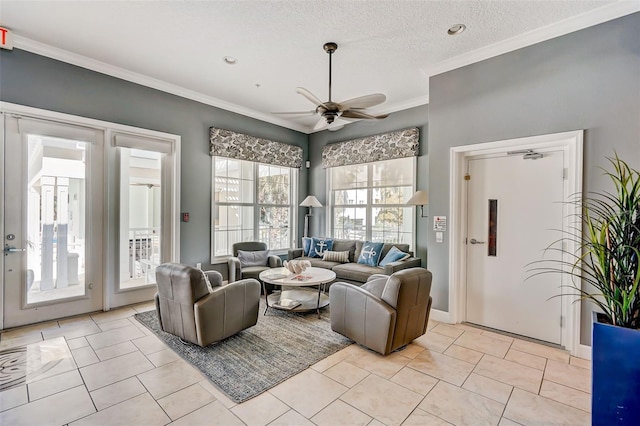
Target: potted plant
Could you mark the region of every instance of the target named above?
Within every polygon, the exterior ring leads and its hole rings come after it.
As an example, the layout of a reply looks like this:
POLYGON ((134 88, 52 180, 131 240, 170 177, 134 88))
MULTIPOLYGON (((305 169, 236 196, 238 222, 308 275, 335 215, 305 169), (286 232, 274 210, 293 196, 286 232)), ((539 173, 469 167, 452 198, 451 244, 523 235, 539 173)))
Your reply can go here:
POLYGON ((640 425, 640 205, 640 173, 633 169, 616 155, 608 159, 613 169, 604 173, 612 180, 615 191, 601 191, 575 201, 581 208, 582 232, 566 232, 562 239, 570 238, 578 243, 579 253, 570 253, 558 247, 570 260, 534 269, 539 273, 551 272, 571 275, 571 285, 579 299, 592 301, 601 312, 593 312, 592 345, 592 425, 640 425))

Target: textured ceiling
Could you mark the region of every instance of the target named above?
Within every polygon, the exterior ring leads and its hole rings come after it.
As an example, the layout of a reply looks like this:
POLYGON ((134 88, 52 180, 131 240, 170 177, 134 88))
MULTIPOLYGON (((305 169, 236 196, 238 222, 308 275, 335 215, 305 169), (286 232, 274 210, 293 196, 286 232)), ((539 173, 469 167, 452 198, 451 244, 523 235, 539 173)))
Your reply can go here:
POLYGON ((294 91, 300 85, 324 100, 328 97, 328 56, 321 47, 327 41, 337 42, 339 47, 333 58, 333 101, 340 101, 376 92, 387 94, 387 101, 373 110, 380 114, 428 102, 428 75, 437 65, 455 58, 615 3, 607 0, 497 1, 291 1, 155 1, 133 2, 111 1, 20 1, 2 0, 0 4, 0 24, 14 31, 17 46, 35 41, 198 93, 204 101, 299 130, 310 131, 318 117, 295 118, 288 121, 269 112, 313 110, 313 105, 294 91), (447 28, 456 23, 465 23, 468 30, 457 36, 447 36, 447 28), (232 66, 221 60, 226 55, 237 57, 238 63, 232 66))

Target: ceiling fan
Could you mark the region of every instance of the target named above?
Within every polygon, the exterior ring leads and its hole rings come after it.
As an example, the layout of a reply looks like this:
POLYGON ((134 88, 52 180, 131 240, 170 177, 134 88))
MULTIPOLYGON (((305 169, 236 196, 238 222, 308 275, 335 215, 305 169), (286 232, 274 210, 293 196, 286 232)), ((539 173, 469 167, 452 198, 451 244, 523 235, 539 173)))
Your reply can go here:
MULTIPOLYGON (((314 126, 314 130, 318 130, 334 123, 338 124, 340 128, 347 122, 360 119, 385 119, 389 114, 373 115, 368 113, 365 109, 383 103, 386 99, 386 95, 378 93, 367 95, 355 98, 338 103, 332 101, 331 91, 332 85, 332 56, 339 46, 333 42, 324 43, 323 49, 329 54, 329 99, 326 103, 322 101, 308 90, 301 87, 296 88, 296 92, 312 102, 316 107, 314 111, 289 112, 277 112, 273 114, 288 115, 313 115, 317 114, 322 117, 318 123, 314 126)), ((337 129, 335 125, 328 130, 337 129)))

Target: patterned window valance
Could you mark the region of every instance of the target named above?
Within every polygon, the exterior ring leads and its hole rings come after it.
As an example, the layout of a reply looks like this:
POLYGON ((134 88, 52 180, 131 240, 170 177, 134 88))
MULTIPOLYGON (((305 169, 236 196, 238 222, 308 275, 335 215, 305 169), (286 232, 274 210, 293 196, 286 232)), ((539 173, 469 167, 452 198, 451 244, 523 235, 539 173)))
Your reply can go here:
POLYGON ((385 160, 414 156, 418 156, 419 146, 419 128, 411 128, 403 130, 346 141, 327 145, 323 147, 322 156, 322 164, 324 168, 366 163, 385 160))
POLYGON ((210 127, 210 155, 263 163, 294 168, 301 168, 303 159, 303 151, 301 147, 273 141, 218 128, 210 127))

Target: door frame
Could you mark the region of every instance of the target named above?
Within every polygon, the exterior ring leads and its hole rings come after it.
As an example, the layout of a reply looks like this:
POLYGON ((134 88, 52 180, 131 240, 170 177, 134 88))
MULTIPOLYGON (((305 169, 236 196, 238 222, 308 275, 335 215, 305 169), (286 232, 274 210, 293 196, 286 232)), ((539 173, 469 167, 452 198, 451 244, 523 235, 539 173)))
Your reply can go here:
MULTIPOLYGON (((0 101, 0 114, 2 118, 0 126, 0 164, 4 164, 5 133, 4 128, 4 114, 22 115, 26 118, 31 118, 51 121, 55 123, 75 125, 92 128, 104 132, 104 149, 108 151, 104 154, 105 169, 109 151, 114 148, 108 143, 109 133, 113 131, 170 140, 174 143, 175 155, 175 166, 173 173, 175 187, 171 199, 171 222, 173 242, 170 261, 177 262, 180 258, 180 213, 181 136, 173 134, 146 129, 100 120, 42 109, 23 105, 0 101)), ((104 198, 103 207, 104 218, 103 233, 103 241, 105 245, 102 258, 104 266, 102 276, 103 283, 102 306, 104 312, 114 307, 112 297, 115 277, 108 266, 110 261, 108 252, 111 248, 108 244, 110 232, 113 232, 111 220, 113 213, 109 211, 109 203, 104 198)), ((4 173, 0 173, 0 235, 5 236, 4 221, 4 173)), ((4 272, 0 277, 0 330, 4 330, 4 272)), ((114 184, 112 177, 106 169, 103 177, 105 186, 105 198, 107 193, 114 184)), ((4 271, 4 254, 0 258, 0 269, 4 271)))
MULTIPOLYGON (((572 131, 454 147, 450 148, 450 201, 451 227, 449 251, 449 322, 458 323, 466 321, 466 288, 467 266, 465 237, 467 233, 467 194, 465 182, 466 162, 470 157, 491 154, 505 154, 509 151, 525 149, 545 149, 552 148, 564 151, 565 165, 565 193, 568 197, 574 194, 582 194, 583 158, 583 130, 572 131)), ((573 297, 562 297, 562 312, 566 314, 562 326, 561 344, 575 356, 580 349, 581 309, 580 303, 574 303, 573 297)), ((565 204, 565 230, 570 225, 581 232, 581 223, 570 222, 570 217, 580 217, 580 207, 574 204, 565 204)), ((574 252, 578 246, 575 241, 568 241, 564 248, 569 252, 574 252)))

